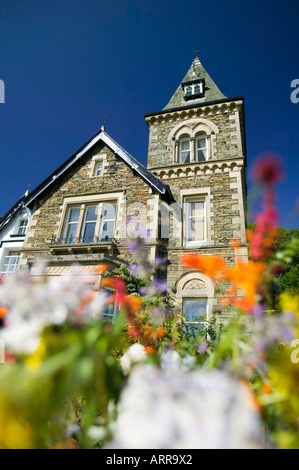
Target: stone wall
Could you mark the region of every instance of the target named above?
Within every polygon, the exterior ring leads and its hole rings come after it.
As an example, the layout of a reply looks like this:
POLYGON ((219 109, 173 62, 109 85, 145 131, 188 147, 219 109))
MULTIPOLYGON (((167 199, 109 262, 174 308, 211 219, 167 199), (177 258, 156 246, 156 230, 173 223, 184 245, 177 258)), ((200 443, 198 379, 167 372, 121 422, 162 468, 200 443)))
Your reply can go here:
POLYGON ((85 154, 81 161, 76 163, 56 182, 52 183, 49 189, 45 190, 34 209, 30 225, 27 231, 22 254, 21 268, 25 269, 28 263, 39 258, 46 259, 50 262, 61 263, 73 260, 87 264, 89 259, 92 265, 96 262, 97 256, 88 252, 79 254, 65 253, 58 257, 57 253, 53 253, 51 242, 52 238, 61 236, 65 214, 65 202, 68 198, 71 200, 76 199, 80 205, 81 200, 91 197, 98 200, 111 194, 111 200, 115 195, 120 195, 117 219, 117 250, 113 255, 126 259, 130 256, 127 249, 125 235, 126 215, 135 218, 144 226, 153 226, 154 222, 153 210, 157 201, 157 196, 153 194, 151 188, 140 177, 106 146, 99 144, 85 154), (94 166, 94 158, 102 158, 104 163, 102 176, 92 176, 92 170, 94 166))

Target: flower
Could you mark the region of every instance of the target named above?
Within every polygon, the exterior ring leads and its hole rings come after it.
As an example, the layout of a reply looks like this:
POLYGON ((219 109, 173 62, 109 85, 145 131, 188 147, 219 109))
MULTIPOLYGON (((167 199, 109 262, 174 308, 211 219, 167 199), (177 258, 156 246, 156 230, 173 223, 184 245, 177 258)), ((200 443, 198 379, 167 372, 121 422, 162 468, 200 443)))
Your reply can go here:
POLYGON ((280 155, 267 153, 261 155, 254 163, 251 168, 251 176, 253 180, 259 183, 266 184, 271 184, 282 180, 283 175, 282 168, 282 161, 280 155))
POLYGON ((113 440, 108 447, 119 449, 174 449, 261 448, 263 444, 263 432, 259 412, 249 404, 248 396, 251 392, 247 390, 236 380, 232 378, 222 371, 213 371, 197 370, 186 372, 173 369, 171 373, 157 368, 150 364, 143 364, 135 367, 130 376, 127 384, 122 392, 118 410, 118 417, 112 427, 113 440))
POLYGON ((226 268, 226 264, 224 260, 220 256, 216 255, 197 255, 193 253, 187 254, 182 256, 182 262, 184 267, 190 268, 194 268, 204 273, 209 277, 216 279, 222 276, 222 271, 226 268))
POLYGON ((144 346, 138 343, 136 343, 129 347, 129 348, 126 352, 120 359, 120 363, 125 374, 129 374, 131 371, 133 365, 139 363, 143 362, 146 358, 147 354, 147 352, 144 346))

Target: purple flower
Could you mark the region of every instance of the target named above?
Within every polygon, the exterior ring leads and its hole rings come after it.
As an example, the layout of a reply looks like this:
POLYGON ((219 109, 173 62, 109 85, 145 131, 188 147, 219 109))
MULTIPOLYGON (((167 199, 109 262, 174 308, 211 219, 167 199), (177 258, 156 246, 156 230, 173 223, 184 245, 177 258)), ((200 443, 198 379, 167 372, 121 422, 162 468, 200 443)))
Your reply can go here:
POLYGON ((127 246, 130 251, 130 252, 134 252, 134 253, 138 250, 138 246, 135 240, 130 240, 127 244, 127 246))
POLYGON ((163 280, 159 280, 155 278, 154 278, 151 284, 152 287, 157 291, 163 292, 167 292, 167 282, 163 280))
POLYGON ((205 341, 204 341, 200 343, 198 347, 198 351, 200 354, 204 354, 206 352, 208 345, 205 341))
POLYGON ((138 271, 138 267, 137 264, 130 264, 129 266, 129 270, 131 274, 135 275, 138 271))
POLYGON ((145 287, 140 287, 138 290, 141 296, 145 296, 147 293, 147 288, 145 287))

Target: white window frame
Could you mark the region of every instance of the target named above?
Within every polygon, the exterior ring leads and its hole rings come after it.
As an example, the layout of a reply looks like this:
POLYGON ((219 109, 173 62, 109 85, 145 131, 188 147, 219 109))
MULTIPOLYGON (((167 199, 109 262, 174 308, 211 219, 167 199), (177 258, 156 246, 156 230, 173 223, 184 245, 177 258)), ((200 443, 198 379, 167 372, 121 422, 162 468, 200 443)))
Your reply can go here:
POLYGON ((24 236, 26 234, 28 226, 28 218, 21 218, 19 222, 17 231, 17 235, 22 236, 24 236))
POLYGON ((101 216, 104 203, 112 203, 116 205, 116 213, 113 238, 115 239, 120 236, 121 236, 123 228, 123 219, 122 215, 124 210, 125 202, 124 191, 116 191, 114 192, 106 193, 81 196, 82 197, 74 196, 64 197, 61 209, 60 222, 59 227, 53 234, 54 239, 62 240, 66 238, 68 218, 70 209, 75 207, 80 208, 80 214, 77 228, 75 236, 76 239, 80 240, 81 229, 83 221, 85 207, 88 205, 99 205, 97 221, 95 232, 99 234, 101 216))
MULTIPOLYGON (((186 97, 190 97, 194 95, 201 94, 203 93, 203 82, 200 82, 196 83, 192 83, 184 86, 184 96, 186 97), (198 86, 200 87, 200 89, 199 93, 195 93, 195 87, 198 86), (192 92, 189 95, 187 91, 190 87, 192 92)), ((197 98, 197 96, 194 97, 197 98)))
POLYGON ((200 162, 209 160, 209 140, 207 135, 203 134, 200 134, 196 136, 195 143, 195 160, 196 162, 200 162), (198 157, 198 151, 201 150, 206 150, 206 158, 203 160, 199 160, 198 157), (198 142, 203 139, 205 139, 205 147, 198 147, 198 142))
POLYGON ((195 296, 194 297, 188 296, 183 296, 182 299, 182 313, 184 316, 186 325, 187 324, 195 325, 202 324, 203 326, 207 326, 208 324, 207 317, 208 319, 208 299, 207 297, 203 297, 195 296), (185 301, 190 301, 190 300, 200 301, 204 300, 205 302, 205 312, 204 319, 201 321, 191 321, 193 320, 188 321, 186 315, 185 317, 184 305, 185 301))
POLYGON ((207 239, 207 215, 206 202, 206 198, 198 196, 191 197, 185 198, 184 203, 184 223, 185 231, 184 229, 185 245, 188 246, 196 246, 206 243, 207 239), (204 235, 202 240, 196 240, 188 241, 188 235, 190 231, 191 219, 192 218, 190 214, 191 203, 195 203, 193 202, 198 202, 203 203, 204 207, 203 209, 204 213, 203 223, 204 229, 204 235))
MULTIPOLYGON (((119 307, 116 301, 117 300, 114 300, 113 305, 113 314, 110 314, 103 312, 102 319, 105 320, 111 320, 113 323, 115 320, 116 316, 119 309, 119 307)), ((116 290, 112 288, 108 287, 105 287, 104 290, 108 292, 109 292, 109 296, 115 294, 116 292, 116 290)), ((107 304, 107 309, 109 305, 111 305, 112 304, 107 304)))
POLYGON ((179 142, 179 163, 182 164, 189 164, 191 161, 191 140, 189 136, 185 136, 181 138, 179 142), (189 154, 189 161, 182 161, 182 154, 188 152, 189 154), (182 143, 185 143, 183 142, 188 142, 189 144, 189 149, 187 150, 182 150, 182 143))
POLYGON ((96 159, 94 170, 94 176, 102 176, 103 172, 103 159, 98 159, 97 161, 96 159))
MULTIPOLYGON (((115 237, 117 221, 118 203, 117 199, 111 200, 99 201, 78 205, 68 205, 66 208, 66 217, 63 226, 63 232, 62 238, 66 240, 66 244, 68 244, 67 238, 67 234, 68 230, 70 224, 75 224, 77 225, 75 237, 75 241, 69 244, 76 243, 95 243, 97 238, 101 241, 101 237, 103 226, 103 217, 102 217, 104 205, 107 204, 112 204, 116 206, 115 215, 115 219, 108 219, 109 221, 114 220, 114 224, 113 235, 111 238, 115 237), (85 227, 90 223, 95 223, 95 228, 94 232, 93 241, 88 241, 84 242, 84 235, 85 227), (95 205, 96 209, 96 219, 91 221, 86 221, 87 208, 95 205), (74 222, 69 222, 71 211, 73 209, 79 209, 80 211, 78 221, 74 222)), ((106 218, 104 222, 108 221, 106 218)), ((111 239, 107 240, 111 242, 111 239)))
MULTIPOLYGON (((1 275, 3 276, 7 276, 15 273, 17 270, 20 260, 20 251, 16 250, 7 250, 3 259, 3 263, 1 269, 1 275), (4 270, 6 263, 7 258, 13 258, 16 257, 18 258, 17 263, 13 264, 14 267, 15 265, 15 269, 12 271, 6 271, 4 270)), ((8 263, 8 267, 9 266, 12 264, 8 263)))
POLYGON ((213 215, 213 205, 211 201, 212 197, 211 194, 211 187, 201 187, 203 188, 182 189, 180 192, 181 206, 183 210, 182 222, 181 235, 181 243, 182 247, 187 248, 192 248, 206 246, 213 246, 215 242, 211 238, 212 231, 211 227, 211 223, 213 215), (193 242, 187 243, 186 230, 186 202, 190 200, 205 200, 205 214, 206 218, 205 229, 205 242, 193 242))

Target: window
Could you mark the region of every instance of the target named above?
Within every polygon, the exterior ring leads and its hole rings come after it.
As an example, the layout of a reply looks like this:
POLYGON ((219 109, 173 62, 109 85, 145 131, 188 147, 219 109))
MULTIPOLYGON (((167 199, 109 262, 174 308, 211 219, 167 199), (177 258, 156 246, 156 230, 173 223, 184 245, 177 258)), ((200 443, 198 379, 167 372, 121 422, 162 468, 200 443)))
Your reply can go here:
POLYGON ((68 208, 66 218, 63 234, 63 241, 68 244, 75 243, 93 243, 101 241, 111 241, 114 235, 117 208, 117 204, 113 201, 109 201, 109 202, 89 204, 83 204, 80 206, 73 206, 68 208))
POLYGON ((16 271, 19 261, 20 257, 20 253, 18 252, 10 251, 5 258, 3 268, 1 274, 6 275, 8 275, 13 273, 16 271))
POLYGON ((184 87, 184 94, 185 100, 200 98, 204 96, 204 80, 196 80, 198 81, 190 82, 181 85, 184 87))
POLYGON ((185 164, 205 161, 209 159, 209 137, 205 134, 201 133, 195 137, 190 136, 186 136, 182 137, 179 141, 178 148, 178 162, 181 164, 185 164))
POLYGON ((198 244, 198 243, 206 241, 206 206, 205 199, 199 199, 195 198, 193 199, 189 199, 185 201, 185 241, 187 245, 198 244))
POLYGON ((100 160, 96 162, 94 170, 94 176, 102 176, 103 164, 103 162, 104 161, 100 160))
POLYGON ((27 218, 25 219, 21 219, 21 221, 20 221, 17 234, 20 235, 25 235, 27 228, 28 224, 28 220, 27 218))
POLYGON ((187 325, 191 325, 193 330, 196 331, 202 329, 205 324, 207 316, 207 298, 183 298, 183 314, 185 315, 186 323, 187 325))
POLYGON ((208 148, 207 137, 204 135, 199 135, 196 139, 196 143, 195 160, 198 161, 198 162, 207 160, 208 152, 208 148))
POLYGON ((188 137, 186 138, 182 138, 179 143, 179 163, 189 163, 190 161, 190 151, 191 143, 189 138, 188 137))
MULTIPOLYGON (((103 319, 107 319, 113 321, 114 321, 118 310, 117 304, 118 303, 114 300, 108 303, 107 302, 105 309, 103 313, 103 319)), ((110 288, 105 287, 104 289, 107 294, 107 299, 111 296, 115 294, 115 290, 110 288)))

